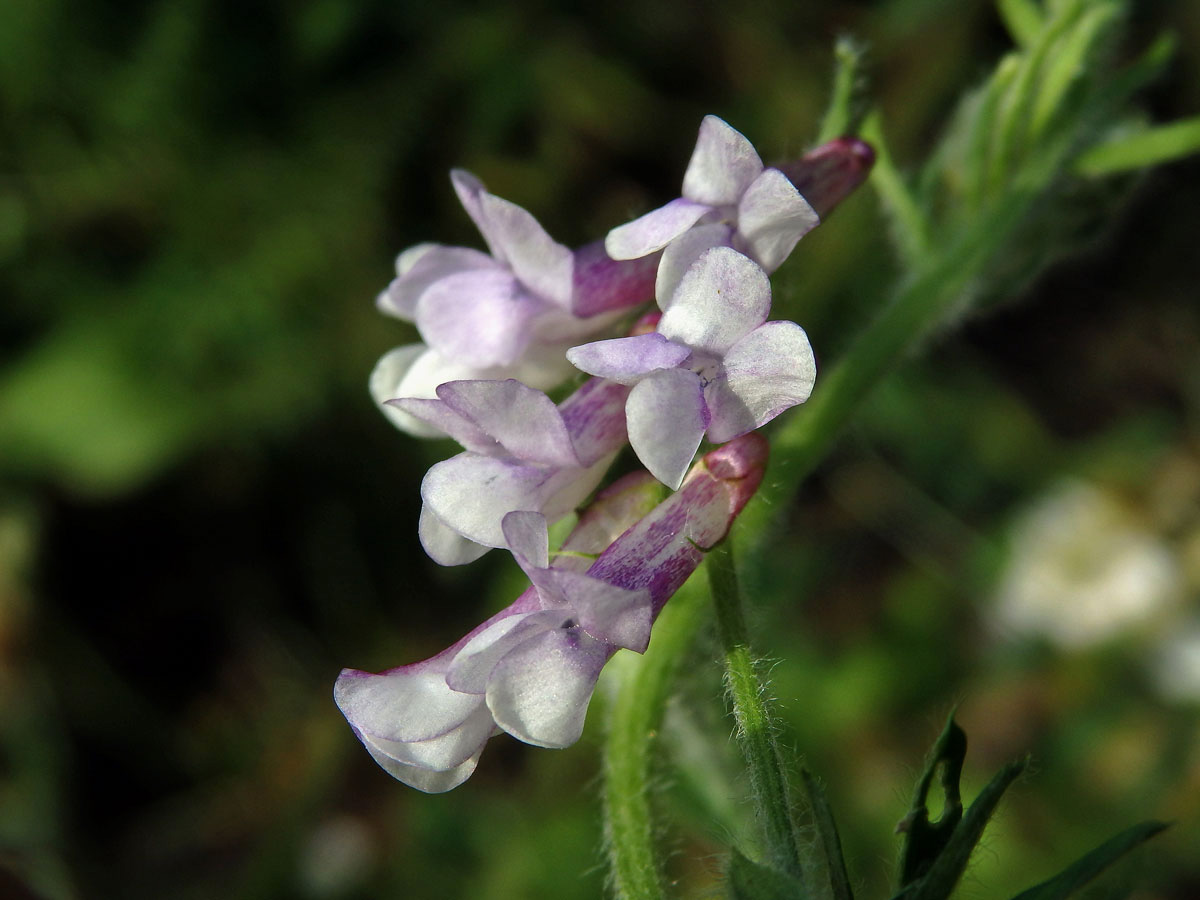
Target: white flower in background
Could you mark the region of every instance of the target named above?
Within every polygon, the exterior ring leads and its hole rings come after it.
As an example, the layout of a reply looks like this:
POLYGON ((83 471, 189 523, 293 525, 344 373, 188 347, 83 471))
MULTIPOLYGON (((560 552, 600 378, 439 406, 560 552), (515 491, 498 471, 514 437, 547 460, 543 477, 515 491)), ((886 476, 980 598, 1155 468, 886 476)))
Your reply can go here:
POLYGON ((1176 628, 1155 648, 1150 663, 1151 675, 1155 685, 1162 696, 1169 701, 1183 703, 1200 703, 1200 620, 1196 620, 1181 628, 1176 628))
POLYGON ((1067 481, 1057 486, 1015 522, 1011 537, 1011 559, 999 586, 993 608, 994 621, 1001 630, 1016 634, 1041 636, 1062 647, 1074 649, 1095 645, 1150 619, 1171 605, 1182 591, 1182 581, 1177 562, 1165 543, 1141 526, 1116 498, 1099 487, 1080 481, 1067 481))

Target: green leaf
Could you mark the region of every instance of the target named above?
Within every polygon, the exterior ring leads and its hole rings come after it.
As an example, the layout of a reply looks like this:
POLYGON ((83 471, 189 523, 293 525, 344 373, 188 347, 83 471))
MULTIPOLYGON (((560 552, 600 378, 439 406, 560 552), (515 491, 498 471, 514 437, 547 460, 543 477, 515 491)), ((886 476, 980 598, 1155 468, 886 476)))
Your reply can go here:
POLYGON ((1126 135, 1094 146, 1083 153, 1074 161, 1074 172, 1085 176, 1103 176, 1177 160, 1200 151, 1200 116, 1165 125, 1147 129, 1131 135, 1126 135))
POLYGON ((807 769, 802 769, 801 773, 814 825, 818 835, 819 845, 830 888, 829 895, 833 900, 853 900, 853 895, 845 865, 839 833, 827 798, 819 782, 807 769))
POLYGON ((1012 900, 1063 900, 1097 876, 1102 870, 1139 845, 1168 827, 1167 823, 1149 821, 1134 826, 1120 833, 1086 854, 1054 877, 1019 894, 1012 900))
POLYGON ((861 111, 856 112, 860 82, 860 67, 863 49, 859 43, 851 38, 843 36, 838 39, 834 48, 835 68, 830 103, 823 118, 817 141, 821 144, 852 133, 856 118, 861 111))
POLYGON ((801 882, 793 876, 762 864, 752 861, 735 848, 730 862, 727 881, 730 899, 735 900, 803 900, 807 897, 801 882))
POLYGON ((959 785, 967 744, 965 732, 957 724, 951 714, 932 751, 923 773, 918 782, 909 811, 897 827, 897 831, 906 834, 901 856, 900 886, 904 887, 920 878, 930 868, 946 847, 962 816, 962 806, 959 785), (927 806, 928 795, 935 775, 940 767, 941 771, 940 780, 944 796, 944 808, 937 822, 930 822, 927 806))
POLYGON ((874 147, 876 158, 869 182, 878 194, 883 211, 890 221, 892 237, 903 262, 910 268, 917 268, 929 256, 931 247, 930 226, 927 216, 918 204, 905 180, 896 167, 885 139, 879 112, 875 110, 868 114, 861 127, 861 136, 874 147))
POLYGON ((1027 768, 1027 760, 1020 760, 1009 764, 998 773, 981 792, 954 829, 944 847, 924 876, 903 894, 905 900, 946 900, 954 890, 1004 792, 1027 768))
POLYGON ((1044 20, 1042 12, 1033 0, 997 0, 997 9, 1014 40, 1023 47, 1032 44, 1043 26, 1044 20))

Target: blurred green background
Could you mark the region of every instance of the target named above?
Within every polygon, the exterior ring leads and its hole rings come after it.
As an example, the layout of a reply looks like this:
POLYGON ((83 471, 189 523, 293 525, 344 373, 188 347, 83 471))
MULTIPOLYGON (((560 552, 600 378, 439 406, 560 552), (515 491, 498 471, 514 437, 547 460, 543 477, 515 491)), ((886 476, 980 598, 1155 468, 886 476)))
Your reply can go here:
MULTIPOLYGON (((748 135, 768 161, 797 156, 813 139, 828 93, 834 38, 850 32, 869 46, 869 84, 902 167, 922 163, 959 96, 988 72, 1009 42, 990 3, 980 0, 703 4, 637 2, 476 5, 358 2, 6 0, 0 17, 0 898, 590 898, 605 892, 597 784, 602 691, 580 746, 553 752, 493 739, 474 778, 452 794, 430 798, 390 781, 361 750, 330 699, 341 666, 378 669, 430 656, 516 595, 514 568, 496 553, 460 572, 427 562, 415 540, 421 472, 452 448, 401 436, 370 405, 364 384, 376 358, 414 333, 373 310, 397 251, 421 240, 480 245, 446 178, 459 165, 534 213, 558 240, 577 246, 674 195, 702 115, 716 112, 748 135)), ((964 896, 1008 897, 1133 821, 1155 817, 1177 822, 1096 890, 1095 897, 1135 884, 1139 899, 1200 897, 1200 265, 1196 251, 1200 164, 1193 159, 1147 174, 1094 243, 1039 279, 1025 296, 937 341, 880 389, 790 511, 762 566, 746 573, 758 650, 769 658, 786 741, 825 779, 862 897, 884 891, 899 820, 923 754, 954 703, 970 737, 969 792, 1009 758, 1032 752, 1035 774, 1014 788, 964 887, 964 896)), ((714 648, 704 645, 671 711, 660 806, 670 870, 684 896, 713 896, 728 835, 749 813, 724 718, 714 648)), ((804 323, 820 358, 834 358, 897 271, 874 196, 866 187, 802 244, 776 278, 777 315, 804 323)), ((1130 54, 1169 28, 1180 48, 1166 75, 1142 100, 1163 121, 1200 111, 1200 5, 1141 0, 1129 25, 1130 54)))

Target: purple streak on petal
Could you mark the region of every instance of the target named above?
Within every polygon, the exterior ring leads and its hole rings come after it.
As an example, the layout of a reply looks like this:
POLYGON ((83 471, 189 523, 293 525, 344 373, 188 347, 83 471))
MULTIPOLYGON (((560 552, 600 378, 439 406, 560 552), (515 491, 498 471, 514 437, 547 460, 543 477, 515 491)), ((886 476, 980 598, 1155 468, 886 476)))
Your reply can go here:
POLYGON ((420 296, 430 285, 444 277, 464 271, 498 268, 498 264, 489 256, 476 250, 460 247, 451 247, 434 244, 420 244, 401 253, 396 263, 399 274, 379 296, 376 305, 381 312, 409 321, 413 321, 420 296))
POLYGON ((447 527, 470 540, 488 547, 505 547, 501 524, 504 514, 514 510, 539 510, 543 504, 546 482, 553 472, 503 459, 485 457, 470 453, 461 453, 430 468, 422 481, 421 496, 427 508, 447 527))
POLYGON ((659 256, 653 254, 634 259, 614 260, 605 252, 604 241, 595 241, 575 251, 572 311, 575 315, 586 318, 610 311, 628 308, 652 301, 659 256))
POLYGON ((722 206, 735 204, 751 182, 763 169, 762 161, 750 142, 743 135, 716 116, 708 115, 702 120, 696 145, 684 176, 682 195, 688 199, 711 206, 722 206))
POLYGON ((584 466, 590 466, 623 447, 627 440, 625 417, 625 405, 629 387, 603 379, 590 379, 559 405, 559 409, 571 438, 577 455, 584 466))
POLYGON ((707 437, 715 443, 722 443, 765 424, 785 410, 807 400, 812 390, 816 375, 815 359, 805 332, 795 323, 784 321, 768 322, 751 332, 735 344, 726 355, 721 374, 706 386, 705 395, 712 417, 707 437))
POLYGON ((800 239, 820 223, 817 213, 781 171, 769 167, 749 187, 738 204, 738 235, 745 243, 750 255, 768 272, 774 271, 787 257, 800 239))
POLYGON ((715 246, 733 246, 733 230, 730 226, 721 224, 695 226, 671 243, 663 252, 656 277, 655 294, 660 309, 664 310, 668 308, 684 274, 703 252, 715 246))
POLYGON ((652 621, 651 607, 652 599, 647 590, 631 590, 608 583, 583 573, 557 569, 548 569, 549 576, 553 580, 557 593, 564 598, 568 607, 575 612, 579 626, 593 638, 614 646, 644 652, 649 640, 652 621))
POLYGON ((857 138, 841 137, 820 146, 806 154, 799 160, 778 167, 790 180, 824 220, 835 207, 866 180, 875 161, 875 154, 870 145, 857 138))
POLYGON ((605 242, 606 251, 615 260, 635 259, 657 252, 693 225, 711 209, 708 205, 695 203, 682 197, 669 203, 609 232, 605 242))
POLYGON ((626 408, 630 444, 645 467, 657 478, 672 489, 678 488, 691 462, 708 425, 700 377, 687 369, 664 369, 652 373, 631 389, 626 408))
POLYGON ((577 368, 589 374, 626 384, 634 383, 647 373, 660 369, 676 368, 692 353, 687 347, 669 341, 662 335, 655 332, 642 335, 595 342, 571 348, 567 352, 567 358, 577 368))
POLYGON ((417 325, 425 342, 445 356, 475 367, 511 365, 520 357, 529 342, 532 320, 544 306, 523 290, 510 272, 498 268, 463 272, 443 278, 433 284, 422 294, 417 306, 417 325))
POLYGON ((517 279, 533 293, 557 307, 567 310, 571 308, 574 258, 571 249, 554 241, 531 214, 519 206, 483 191, 479 196, 480 207, 491 227, 491 242, 499 247, 517 279))
POLYGON ((579 462, 562 416, 552 401, 543 393, 528 387, 515 379, 489 380, 456 381, 443 384, 437 390, 438 396, 454 411, 492 437, 516 459, 548 466, 578 466, 579 462))
POLYGON ((704 252, 685 273, 659 325, 659 331, 671 340, 720 355, 746 334, 764 322, 770 310, 771 296, 768 277, 753 260, 728 247, 715 247, 704 252))
POLYGON ((573 744, 581 735, 588 705, 600 671, 613 649, 576 629, 555 629, 525 641, 502 659, 493 671, 486 694, 487 704, 499 726, 522 741, 542 747, 561 748, 573 744))
MULTIPOLYGON (((582 553, 599 554, 609 547, 618 537, 651 511, 664 498, 665 490, 659 481, 643 469, 625 475, 601 490, 581 514, 578 522, 562 546, 562 550, 582 553)), ((587 568, 587 562, 575 557, 564 556, 554 560, 557 567, 579 566, 579 572, 587 568)))

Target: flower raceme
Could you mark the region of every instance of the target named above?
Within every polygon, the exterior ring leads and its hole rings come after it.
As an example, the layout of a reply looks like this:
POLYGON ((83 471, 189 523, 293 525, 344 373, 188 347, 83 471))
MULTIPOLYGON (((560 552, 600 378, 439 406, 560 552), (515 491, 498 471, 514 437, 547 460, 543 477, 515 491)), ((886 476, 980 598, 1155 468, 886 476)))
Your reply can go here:
POLYGON ((720 541, 761 481, 766 461, 766 441, 748 434, 702 457, 677 491, 655 507, 657 488, 644 472, 627 476, 599 494, 561 548, 569 554, 549 557, 545 518, 534 512, 511 512, 502 520, 507 542, 533 584, 516 601, 431 659, 375 674, 345 669, 335 683, 335 701, 372 757, 393 777, 425 792, 445 792, 470 777, 489 738, 502 730, 527 743, 550 748, 568 747, 580 737, 589 701, 602 667, 618 649, 646 650, 652 623, 667 601, 703 559, 704 552, 720 541), (584 554, 600 554, 590 565, 584 554))
MULTIPOLYGON (((482 234, 490 252, 426 243, 404 250, 396 260, 397 276, 376 301, 380 311, 415 324, 424 342, 395 348, 380 360, 370 378, 371 394, 381 406, 396 397, 432 398, 438 384, 457 380, 515 378, 532 387, 548 389, 562 381, 571 371, 563 355, 567 346, 608 331, 626 308, 646 302, 652 297, 657 258, 617 262, 606 256, 600 241, 574 251, 552 240, 529 212, 488 192, 477 178, 462 170, 452 171, 451 179, 460 201, 482 234)), ((420 436, 441 436, 436 427, 396 406, 382 406, 396 426, 420 436)))

